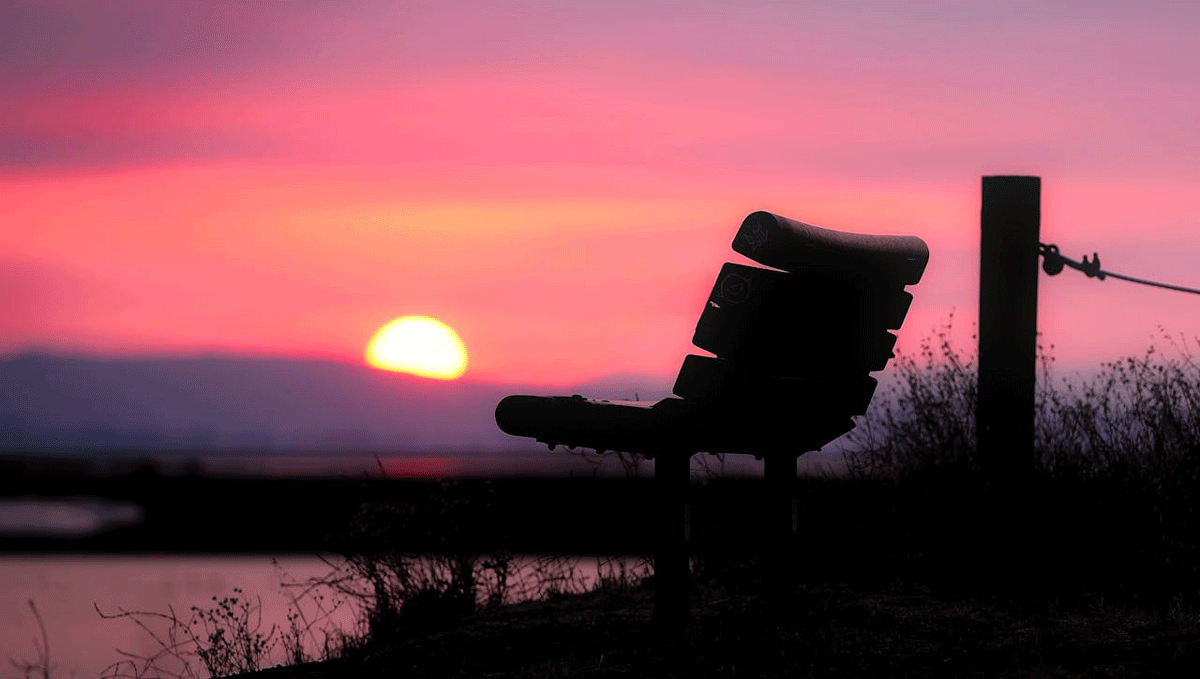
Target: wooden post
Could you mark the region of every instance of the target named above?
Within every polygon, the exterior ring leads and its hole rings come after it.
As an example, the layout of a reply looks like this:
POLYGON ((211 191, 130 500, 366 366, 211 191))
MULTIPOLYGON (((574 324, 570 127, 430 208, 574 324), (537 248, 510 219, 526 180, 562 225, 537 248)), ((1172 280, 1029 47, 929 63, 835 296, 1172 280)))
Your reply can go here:
POLYGON ((657 454, 654 464, 654 482, 658 504, 658 531, 654 565, 655 573, 655 625, 661 642, 672 647, 681 647, 689 642, 689 600, 690 568, 688 550, 690 535, 690 508, 687 497, 690 484, 690 453, 676 452, 657 454))
POLYGON ((797 477, 796 470, 797 454, 777 453, 764 456, 765 507, 763 544, 760 550, 761 568, 763 576, 763 595, 767 613, 777 618, 787 617, 792 611, 796 581, 795 554, 796 508, 795 485, 797 477))
POLYGON ((987 482, 1010 488, 1020 478, 1033 471, 1033 450, 1037 328, 1037 297, 1040 215, 1040 178, 1031 176, 991 176, 982 178, 980 298, 978 333, 978 398, 976 418, 979 463, 987 482))

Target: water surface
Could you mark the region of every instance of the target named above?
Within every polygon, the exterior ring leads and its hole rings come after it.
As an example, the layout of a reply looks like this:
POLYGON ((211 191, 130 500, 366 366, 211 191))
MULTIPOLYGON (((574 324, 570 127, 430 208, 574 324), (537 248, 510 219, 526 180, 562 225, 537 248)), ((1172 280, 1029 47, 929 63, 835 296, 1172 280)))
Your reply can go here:
MULTIPOLYGON (((313 556, 47 556, 0 556, 0 679, 24 677, 26 673, 8 662, 41 663, 42 634, 29 604, 32 600, 45 625, 52 678, 92 678, 113 674, 113 664, 127 657, 121 651, 144 658, 162 651, 172 625, 161 616, 172 613, 184 624, 192 617, 192 606, 214 610, 222 598, 233 596, 252 601, 252 608, 261 615, 260 631, 265 634, 273 627, 286 631, 289 613, 301 612, 314 625, 304 638, 309 654, 319 654, 327 632, 360 630, 361 613, 355 601, 323 586, 305 594, 304 582, 329 576, 341 562, 313 556), (155 614, 105 620, 96 609, 109 616, 124 611, 155 614)), ((647 564, 634 557, 543 557, 520 555, 513 558, 506 599, 510 602, 543 596, 550 590, 578 592, 591 587, 600 574, 616 575, 623 564, 632 573, 643 572, 647 564)), ((175 674, 183 669, 180 661, 164 656, 158 666, 175 674)), ((277 643, 264 666, 285 661, 285 649, 277 643)), ((481 600, 487 595, 487 574, 482 572, 478 588, 481 600)), ((190 658, 196 678, 208 676, 197 659, 190 658)), ((117 667, 123 677, 134 675, 132 666, 117 667)))
MULTIPOLYGON (((28 601, 33 601, 45 625, 53 678, 98 677, 107 666, 123 658, 118 649, 145 657, 161 650, 161 645, 131 619, 103 619, 97 612, 143 611, 166 614, 173 608, 177 616, 186 620, 193 606, 213 607, 213 597, 230 596, 237 587, 261 602, 263 631, 274 625, 286 625, 289 600, 295 593, 281 588, 281 580, 295 580, 324 575, 330 568, 317 557, 203 556, 130 557, 124 556, 10 556, 0 557, 0 677, 20 677, 24 675, 8 661, 39 662, 41 633, 28 601)), ((170 627, 165 620, 143 617, 158 634, 170 627)))

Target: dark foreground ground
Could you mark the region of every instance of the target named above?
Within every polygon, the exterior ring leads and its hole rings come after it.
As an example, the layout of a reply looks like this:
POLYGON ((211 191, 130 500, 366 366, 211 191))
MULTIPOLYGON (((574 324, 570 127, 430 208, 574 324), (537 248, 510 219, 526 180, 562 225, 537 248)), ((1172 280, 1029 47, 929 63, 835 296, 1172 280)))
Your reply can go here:
MULTIPOLYGON (((508 607, 467 617, 453 626, 371 638, 341 659, 259 672, 262 679, 301 677, 639 677, 643 676, 990 677, 1079 677, 1200 676, 1200 535, 1196 473, 1153 475, 1133 471, 1031 478, 1017 487, 988 486, 965 475, 912 475, 901 483, 805 478, 794 486, 798 588, 791 614, 778 621, 764 615, 754 564, 775 506, 760 479, 710 479, 689 489, 691 547, 701 587, 693 601, 691 643, 674 651, 654 642, 649 589, 623 589, 508 607)), ((556 478, 431 481, 384 479, 226 479, 161 475, 151 468, 111 477, 17 467, 0 476, 0 496, 93 497, 132 503, 144 510, 143 522, 79 540, 32 537, 0 538, 0 551, 165 552, 289 552, 390 555, 440 553, 650 554, 656 546, 657 489, 649 479, 556 478)))
POLYGON ((470 619, 453 628, 363 651, 344 659, 269 669, 250 676, 262 679, 369 677, 631 677, 656 676, 774 677, 1200 677, 1200 620, 1178 611, 1153 613, 1095 602, 1065 610, 1050 604, 965 595, 915 586, 810 584, 799 587, 793 615, 778 625, 764 616, 759 595, 711 590, 700 592, 692 611, 692 643, 676 653, 653 642, 651 591, 601 592, 549 602, 526 603, 470 619))

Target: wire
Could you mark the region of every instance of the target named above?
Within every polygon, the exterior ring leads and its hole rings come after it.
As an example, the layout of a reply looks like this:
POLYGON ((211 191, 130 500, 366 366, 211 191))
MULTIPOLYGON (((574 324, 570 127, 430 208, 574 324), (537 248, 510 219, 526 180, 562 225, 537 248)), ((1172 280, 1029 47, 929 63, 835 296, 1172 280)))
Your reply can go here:
POLYGON ((1091 260, 1085 255, 1081 261, 1075 261, 1060 254, 1058 246, 1039 243, 1039 253, 1044 257, 1043 268, 1048 275, 1056 275, 1062 271, 1065 265, 1082 272, 1089 277, 1094 277, 1100 280, 1111 277, 1135 283, 1200 295, 1200 289, 1186 287, 1147 280, 1103 270, 1100 266, 1100 260, 1098 254, 1094 252, 1091 260))
POLYGON ((1103 272, 1108 276, 1136 283, 1167 289, 1196 294, 1200 294, 1200 289, 1189 288, 1184 286, 1180 286, 1146 280, 1111 272, 1103 272))

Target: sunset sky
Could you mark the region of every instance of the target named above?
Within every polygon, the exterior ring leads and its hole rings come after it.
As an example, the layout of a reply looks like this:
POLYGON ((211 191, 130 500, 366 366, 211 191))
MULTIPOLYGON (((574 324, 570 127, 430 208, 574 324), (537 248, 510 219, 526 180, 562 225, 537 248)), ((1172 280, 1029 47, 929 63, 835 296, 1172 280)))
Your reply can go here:
MULTIPOLYGON (((1200 288, 1200 3, 1180 2, 400 2, 6 2, 0 11, 0 356, 35 350, 106 356, 218 353, 323 357, 359 361, 374 330, 400 315, 430 315, 456 329, 470 351, 469 380, 562 384, 622 371, 672 377, 690 348, 691 333, 722 261, 743 261, 729 246, 742 217, 758 209, 845 231, 917 235, 928 242, 932 256, 898 345, 907 351, 953 313, 957 336, 966 348, 977 313, 980 176, 1029 173, 1043 177, 1043 238, 1073 258, 1099 251, 1105 269, 1200 288)), ((1040 325, 1061 366, 1082 367, 1145 350, 1159 331, 1200 335, 1200 297, 1067 273, 1041 279, 1040 325)))

